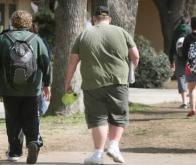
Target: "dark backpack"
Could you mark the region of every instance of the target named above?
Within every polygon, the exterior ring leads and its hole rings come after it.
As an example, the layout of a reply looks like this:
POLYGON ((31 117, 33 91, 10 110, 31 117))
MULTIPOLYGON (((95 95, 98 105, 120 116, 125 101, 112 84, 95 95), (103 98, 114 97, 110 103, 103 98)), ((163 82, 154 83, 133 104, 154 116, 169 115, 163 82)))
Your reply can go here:
POLYGON ((11 87, 15 88, 20 87, 26 85, 30 83, 34 83, 35 81, 37 69, 37 62, 36 57, 34 53, 33 49, 30 44, 30 43, 34 38, 37 35, 35 34, 30 34, 24 41, 20 40, 16 40, 12 34, 12 33, 9 32, 4 34, 9 38, 12 43, 9 49, 9 54, 6 62, 6 66, 5 69, 7 81, 11 87))
POLYGON ((192 42, 194 43, 191 43, 188 51, 188 64, 190 68, 191 72, 192 73, 196 74, 196 42, 192 42))
POLYGON ((178 59, 182 59, 183 58, 183 54, 182 50, 183 48, 183 44, 185 37, 183 36, 181 37, 179 37, 176 43, 176 49, 177 57, 178 59))

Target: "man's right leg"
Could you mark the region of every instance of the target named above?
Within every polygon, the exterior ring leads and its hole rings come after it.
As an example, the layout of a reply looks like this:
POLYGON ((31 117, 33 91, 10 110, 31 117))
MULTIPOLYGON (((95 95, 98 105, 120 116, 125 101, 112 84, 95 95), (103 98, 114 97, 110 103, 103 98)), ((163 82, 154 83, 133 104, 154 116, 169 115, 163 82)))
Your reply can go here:
POLYGON ((20 100, 16 97, 11 97, 7 96, 9 97, 3 97, 3 99, 5 110, 5 116, 7 133, 9 145, 9 148, 6 154, 8 158, 8 160, 13 161, 17 161, 22 154, 23 142, 23 135, 20 122, 21 121, 19 111, 19 104, 20 100))
POLYGON ((39 96, 36 96, 32 97, 23 97, 23 103, 21 106, 21 113, 23 124, 22 126, 23 130, 23 131, 26 137, 26 143, 28 150, 27 163, 31 164, 36 163, 38 156, 39 150, 43 143, 42 139, 39 133, 39 116, 38 112, 39 104, 39 96))

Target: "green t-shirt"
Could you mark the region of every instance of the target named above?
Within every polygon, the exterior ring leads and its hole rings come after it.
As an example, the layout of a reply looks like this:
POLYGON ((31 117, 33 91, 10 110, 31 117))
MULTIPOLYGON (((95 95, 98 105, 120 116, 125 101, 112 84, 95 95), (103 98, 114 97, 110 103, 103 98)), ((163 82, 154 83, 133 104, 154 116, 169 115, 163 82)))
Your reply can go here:
POLYGON ((128 62, 128 49, 136 46, 131 36, 123 29, 119 27, 112 25, 103 24, 99 24, 86 30, 82 33, 79 36, 76 40, 72 49, 72 54, 79 54, 81 60, 81 64, 82 86, 83 89, 86 90, 94 89, 114 84, 127 84, 128 80, 128 69, 129 71, 128 62))

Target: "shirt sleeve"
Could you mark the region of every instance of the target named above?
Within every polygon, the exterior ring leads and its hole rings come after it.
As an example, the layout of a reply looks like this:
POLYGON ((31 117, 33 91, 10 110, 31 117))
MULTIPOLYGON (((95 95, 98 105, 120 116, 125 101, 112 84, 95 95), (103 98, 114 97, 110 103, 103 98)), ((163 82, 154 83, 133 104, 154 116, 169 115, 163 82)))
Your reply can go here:
POLYGON ((127 44, 128 48, 132 48, 137 46, 136 45, 133 39, 133 38, 127 31, 123 30, 123 33, 125 37, 127 44))
POLYGON ((81 33, 76 39, 72 48, 71 53, 74 54, 79 54, 79 49, 80 43, 81 33))

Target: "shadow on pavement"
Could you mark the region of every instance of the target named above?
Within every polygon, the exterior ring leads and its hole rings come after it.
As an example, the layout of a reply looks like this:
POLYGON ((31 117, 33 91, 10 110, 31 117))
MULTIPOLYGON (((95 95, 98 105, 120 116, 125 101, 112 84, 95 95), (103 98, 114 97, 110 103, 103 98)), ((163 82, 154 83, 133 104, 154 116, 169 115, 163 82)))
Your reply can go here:
POLYGON ((158 153, 156 154, 161 153, 166 153, 181 154, 187 154, 196 153, 196 149, 188 149, 172 148, 160 148, 148 147, 144 148, 146 147, 142 148, 125 148, 120 150, 124 152, 140 153, 158 153))
MULTIPOLYGON (((83 163, 76 163, 62 162, 38 162, 35 164, 42 165, 83 165, 83 163)), ((10 165, 19 164, 17 165, 27 164, 24 162, 9 162, 5 160, 0 160, 0 165, 10 165)), ((103 164, 106 165, 119 165, 117 164, 103 164)))

